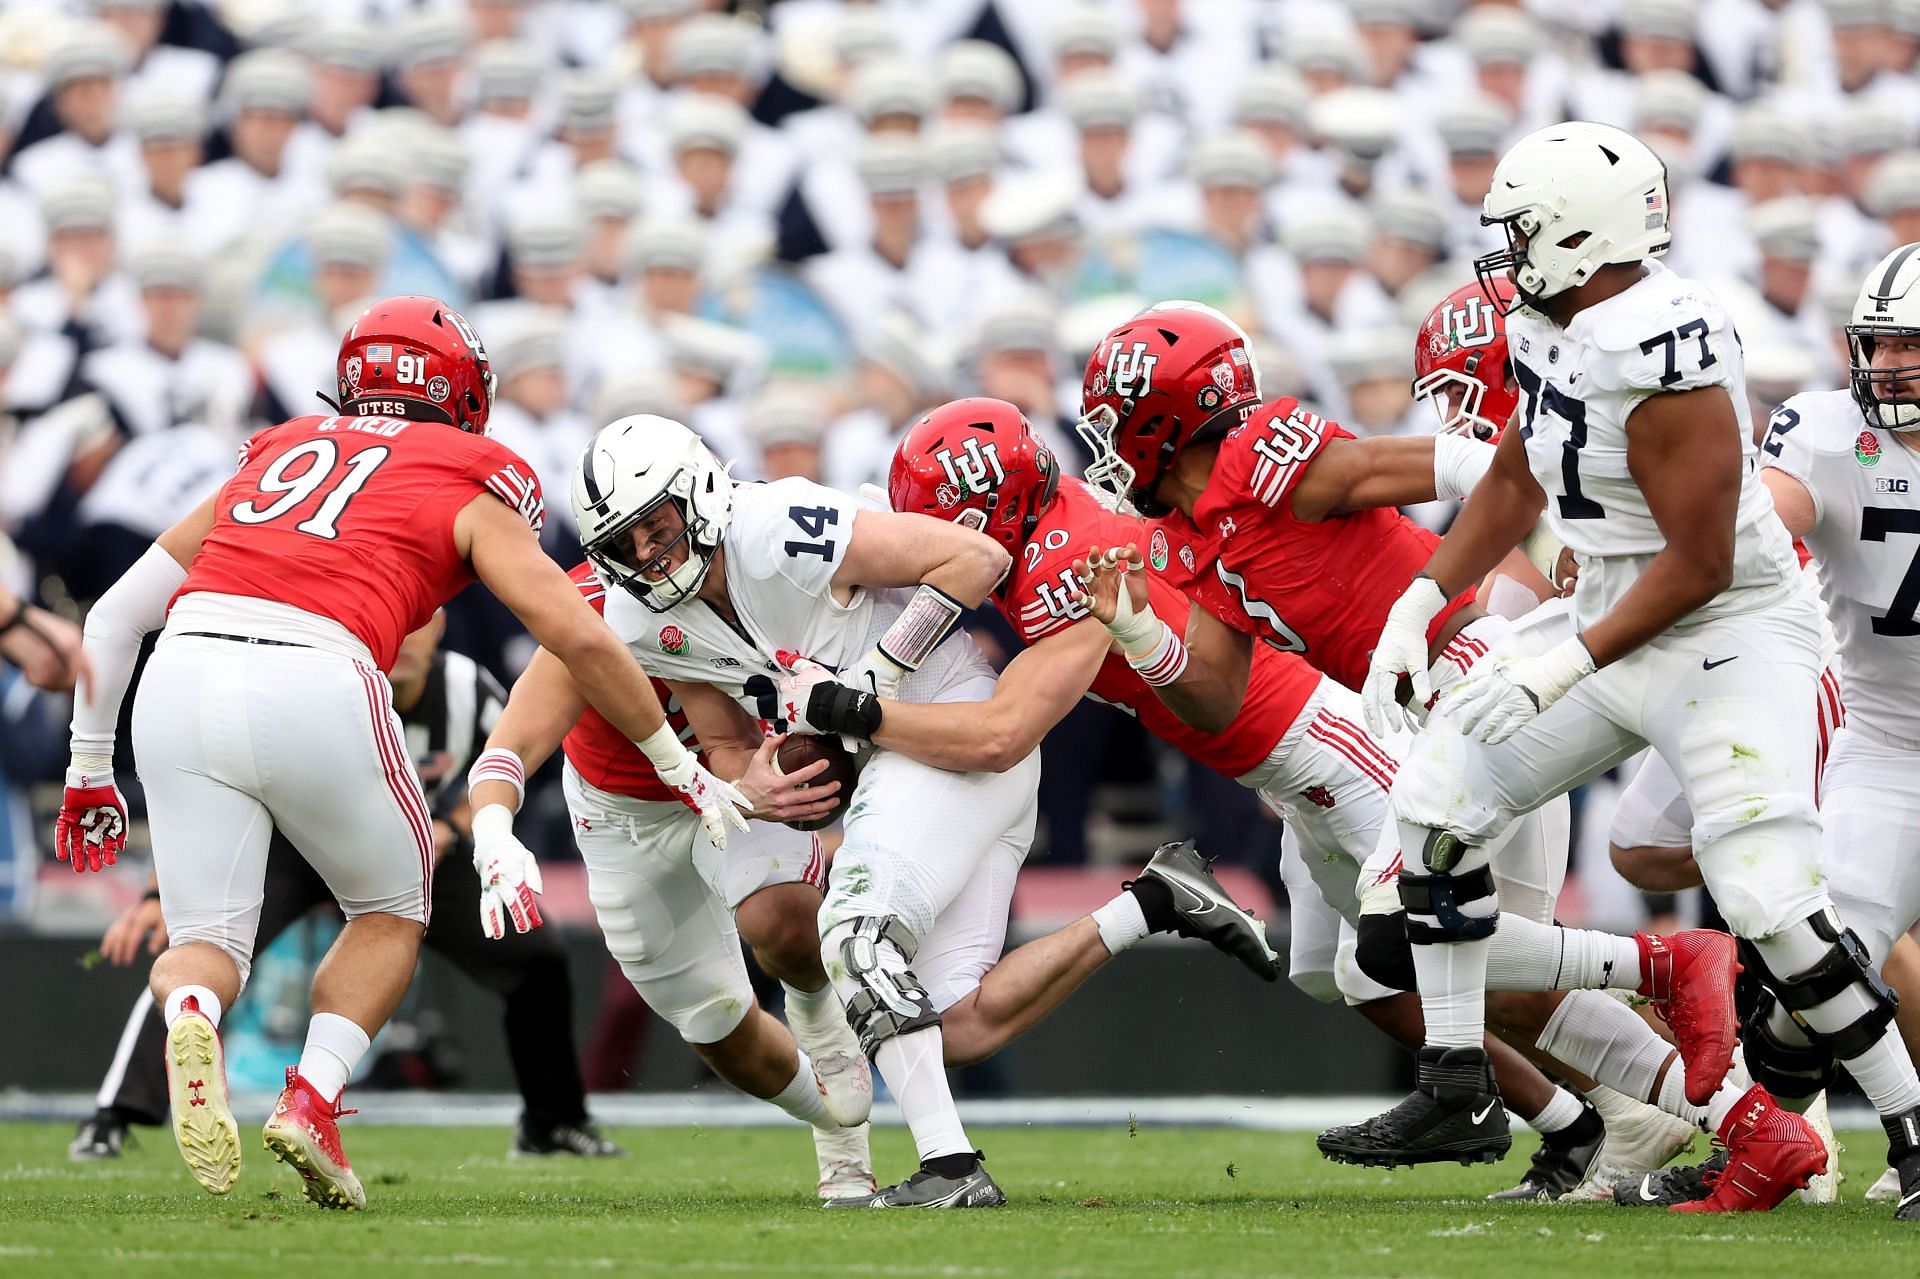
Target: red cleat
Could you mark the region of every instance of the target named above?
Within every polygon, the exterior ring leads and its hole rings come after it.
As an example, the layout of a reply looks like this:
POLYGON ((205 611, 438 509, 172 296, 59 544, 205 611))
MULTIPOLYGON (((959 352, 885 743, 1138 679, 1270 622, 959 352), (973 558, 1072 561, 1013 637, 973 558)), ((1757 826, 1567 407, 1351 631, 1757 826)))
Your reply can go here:
POLYGON ((1734 937, 1713 930, 1691 930, 1668 935, 1636 934, 1643 977, 1638 993, 1649 998, 1656 1013, 1673 1030, 1685 1067, 1685 1096, 1690 1103, 1703 1106, 1712 1098, 1727 1074, 1738 1039, 1734 1007, 1735 978, 1741 970, 1734 937))
POLYGON ((1756 1084, 1741 1097, 1717 1134, 1729 1153, 1728 1166, 1712 1180, 1712 1192, 1704 1199, 1673 1205, 1669 1211, 1687 1213, 1769 1211, 1828 1168, 1828 1153, 1817 1132, 1803 1117, 1780 1107, 1763 1087, 1756 1084))
POLYGON ((301 1174, 307 1199, 325 1208, 364 1209, 366 1202, 364 1191, 342 1150, 337 1124, 338 1117, 356 1112, 340 1109, 337 1100, 324 1099, 294 1066, 287 1069, 286 1085, 264 1130, 266 1148, 301 1174))

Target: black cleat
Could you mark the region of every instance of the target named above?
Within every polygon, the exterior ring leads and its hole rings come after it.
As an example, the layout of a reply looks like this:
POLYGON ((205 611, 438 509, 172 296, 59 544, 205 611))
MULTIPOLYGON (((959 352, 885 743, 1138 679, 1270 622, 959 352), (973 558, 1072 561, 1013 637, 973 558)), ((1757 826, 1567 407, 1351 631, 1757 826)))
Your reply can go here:
POLYGON ((1267 942, 1265 924, 1236 903, 1211 873, 1210 862, 1199 855, 1192 841, 1166 844, 1157 850, 1138 879, 1122 886, 1132 888, 1146 880, 1163 887, 1171 900, 1172 930, 1182 936, 1204 940, 1237 960, 1265 981, 1276 982, 1281 977, 1276 955, 1267 942))
POLYGON ((1889 1139, 1889 1164, 1899 1175, 1899 1188, 1894 1215, 1897 1221, 1920 1221, 1920 1108, 1914 1108, 1896 1115, 1883 1117, 1882 1122, 1889 1139))
POLYGON ((1498 1162, 1512 1147, 1507 1117, 1495 1084, 1489 1055, 1481 1048, 1442 1049, 1420 1048, 1416 1061, 1417 1090, 1391 1110, 1357 1124, 1337 1127, 1321 1133, 1316 1142, 1323 1156, 1338 1162, 1368 1166, 1390 1166, 1453 1161, 1464 1165, 1498 1162))
POLYGON ((1626 1207, 1670 1207, 1707 1198, 1729 1162, 1729 1151, 1720 1146, 1703 1163, 1652 1170, 1636 1178, 1623 1179, 1615 1185, 1612 1196, 1616 1205, 1626 1207))
POLYGON ((1557 1145, 1552 1140, 1553 1133, 1545 1138, 1534 1155, 1528 1171, 1515 1187, 1488 1196, 1488 1200, 1553 1202, 1562 1198, 1584 1182, 1598 1162, 1606 1137, 1602 1128, 1590 1141, 1570 1145, 1557 1145))
POLYGON ((76 1161, 85 1161, 120 1158, 128 1136, 128 1124, 110 1109, 101 1109, 81 1125, 68 1148, 69 1159, 76 1161))
POLYGON ((878 1193, 833 1199, 825 1203, 825 1208, 924 1208, 939 1209, 1000 1207, 1006 1205, 1006 1197, 984 1168, 981 1156, 976 1152, 972 1169, 957 1176, 942 1175, 924 1166, 901 1183, 881 1189, 878 1193))
POLYGON ((592 1124, 585 1122, 574 1124, 533 1125, 523 1116, 517 1127, 515 1137, 509 1152, 510 1157, 540 1157, 556 1155, 591 1157, 624 1157, 628 1152, 604 1138, 592 1124))

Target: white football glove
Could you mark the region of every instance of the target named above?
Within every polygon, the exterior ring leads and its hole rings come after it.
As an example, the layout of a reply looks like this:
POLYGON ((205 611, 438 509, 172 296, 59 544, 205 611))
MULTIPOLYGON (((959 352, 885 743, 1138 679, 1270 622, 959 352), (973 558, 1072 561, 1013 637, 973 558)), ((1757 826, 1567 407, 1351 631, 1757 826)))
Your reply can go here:
POLYGON ((662 780, 679 792, 685 802, 696 811, 707 835, 716 848, 725 850, 728 825, 743 831, 747 829, 746 812, 751 811, 752 805, 733 784, 719 778, 704 767, 691 752, 685 752, 676 764, 657 770, 662 780))
POLYGON ((1423 573, 1417 576, 1392 606, 1369 662, 1369 668, 1362 687, 1363 715, 1368 731, 1377 738, 1386 737, 1401 729, 1417 730, 1424 718, 1427 704, 1432 696, 1428 635, 1431 624, 1448 603, 1448 597, 1436 581, 1423 573), (1411 681, 1412 698, 1404 709, 1397 700, 1398 679, 1404 675, 1411 681))
POLYGON ((1492 746, 1506 741, 1595 669, 1591 654, 1577 635, 1538 655, 1510 659, 1488 658, 1466 679, 1447 691, 1436 709, 1464 733, 1492 746))
POLYGON ((889 657, 876 645, 856 664, 849 668, 838 677, 841 682, 879 697, 895 699, 900 683, 909 672, 889 657))
POLYGON ((512 832, 513 813, 501 804, 488 804, 473 815, 474 865, 481 881, 480 918, 483 934, 495 940, 505 937, 507 921, 511 920, 515 932, 526 933, 542 924, 537 898, 544 888, 536 857, 512 832))

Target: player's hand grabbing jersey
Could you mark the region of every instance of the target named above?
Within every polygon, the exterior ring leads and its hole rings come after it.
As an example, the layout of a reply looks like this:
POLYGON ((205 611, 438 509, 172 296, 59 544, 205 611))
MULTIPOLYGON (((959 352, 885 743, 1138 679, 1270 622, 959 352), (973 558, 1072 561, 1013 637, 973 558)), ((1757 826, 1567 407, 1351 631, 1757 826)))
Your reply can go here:
MULTIPOLYGON (((566 759, 584 779, 599 790, 647 801, 684 801, 684 795, 662 782, 651 762, 634 743, 589 704, 561 744, 566 759)), ((653 690, 681 742, 691 750, 699 750, 691 728, 677 700, 660 680, 652 679, 653 690)), ((582 563, 568 573, 592 607, 604 616, 606 609, 606 590, 588 563, 582 563)))
MULTIPOLYGON (((1315 522, 1295 518, 1291 500, 1294 489, 1329 440, 1354 437, 1286 397, 1262 406, 1223 439, 1211 476, 1190 523, 1177 511, 1162 520, 1170 535, 1194 545, 1194 564, 1182 564, 1176 581, 1225 621, 1285 651, 1300 654, 1314 667, 1357 691, 1391 606, 1430 557, 1439 539, 1391 508, 1369 508, 1315 522), (1208 577, 1227 589, 1230 602, 1198 585, 1208 577)), ((1436 632, 1453 611, 1472 598, 1469 592, 1434 621, 1436 632)))
POLYGON ((297 418, 255 434, 241 447, 239 472, 219 491, 216 520, 175 599, 200 592, 273 600, 338 622, 365 644, 381 671, 390 670, 401 640, 475 577, 455 546, 453 528, 457 513, 478 494, 489 493, 516 509, 537 532, 545 519, 540 487, 532 468, 500 443, 435 423, 378 417, 312 416, 297 418))
POLYGON ((1613 607, 1666 542, 1627 466, 1627 419, 1648 396, 1721 385, 1729 392, 1740 424, 1744 466, 1736 518, 1734 574, 1728 589, 1679 624, 1765 607, 1790 592, 1795 562, 1788 539, 1757 476, 1741 352, 1731 323, 1711 291, 1648 260, 1642 280, 1623 292, 1578 314, 1564 331, 1545 318, 1519 311, 1508 318, 1510 356, 1521 391, 1521 427, 1531 471, 1547 494, 1546 515, 1554 535, 1581 559, 1574 608, 1577 623, 1587 625, 1613 607))
MULTIPOLYGON (((1039 641, 1090 615, 1069 600, 1077 582, 1075 565, 1094 549, 1136 544, 1148 558, 1149 601, 1154 612, 1178 631, 1184 631, 1191 601, 1164 574, 1174 554, 1166 531, 1107 509, 1081 480, 1062 479, 1057 497, 1018 556, 1003 588, 991 598, 1026 643, 1039 641)), ((1202 764, 1236 779, 1263 763, 1319 684, 1320 674, 1299 659, 1262 645, 1255 650, 1246 697, 1240 713, 1223 734, 1209 734, 1188 726, 1170 711, 1119 654, 1109 652, 1090 689, 1093 696, 1133 713, 1150 732, 1202 764)))
POLYGON ((1867 426, 1849 391, 1838 390, 1792 396, 1773 413, 1761 461, 1801 481, 1812 497, 1816 523, 1803 539, 1818 561, 1821 587, 1842 653, 1840 668, 1848 716, 1894 736, 1920 741, 1920 556, 1920 454, 1906 447, 1889 430, 1867 426))

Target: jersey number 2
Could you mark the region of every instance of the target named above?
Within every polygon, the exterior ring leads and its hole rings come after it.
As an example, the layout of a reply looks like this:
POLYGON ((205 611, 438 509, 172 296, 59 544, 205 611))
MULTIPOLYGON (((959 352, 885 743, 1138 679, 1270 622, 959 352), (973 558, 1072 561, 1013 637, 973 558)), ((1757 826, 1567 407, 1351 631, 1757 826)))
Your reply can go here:
POLYGON ((339 449, 334 440, 322 438, 304 442, 278 457, 265 470, 257 483, 258 497, 233 505, 229 513, 236 522, 252 525, 265 524, 280 518, 313 496, 343 469, 344 473, 312 515, 293 526, 297 531, 330 540, 338 537, 337 522, 353 498, 391 454, 386 446, 370 446, 351 455, 341 467, 339 449))

